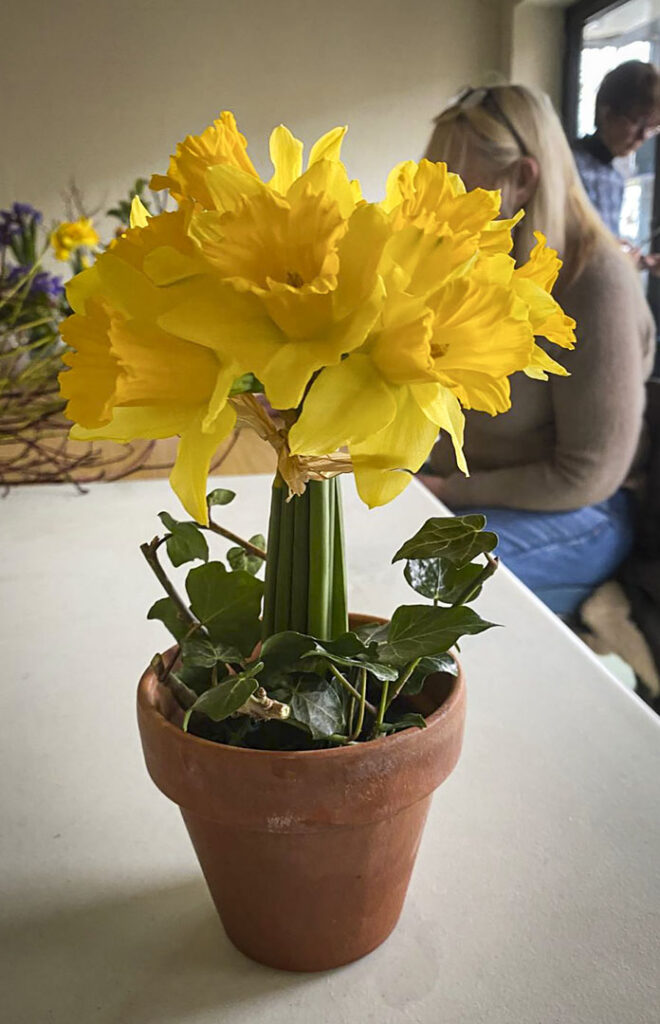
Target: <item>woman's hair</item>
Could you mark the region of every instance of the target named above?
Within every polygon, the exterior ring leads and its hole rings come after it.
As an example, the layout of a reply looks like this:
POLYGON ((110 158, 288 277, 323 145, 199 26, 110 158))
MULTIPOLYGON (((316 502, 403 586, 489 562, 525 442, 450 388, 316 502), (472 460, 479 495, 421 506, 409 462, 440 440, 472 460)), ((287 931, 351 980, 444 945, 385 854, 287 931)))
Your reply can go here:
POLYGON ((506 189, 506 171, 523 156, 533 157, 539 165, 539 179, 534 193, 525 206, 525 216, 515 230, 514 255, 519 262, 527 259, 535 240, 532 232, 541 231, 563 259, 562 284, 570 283, 578 276, 598 240, 614 244, 614 239, 591 204, 583 188, 564 131, 547 95, 522 85, 506 85, 467 91, 436 118, 434 130, 425 154, 428 160, 448 162, 451 171, 464 174, 475 155, 492 166, 496 182, 501 178, 506 189))

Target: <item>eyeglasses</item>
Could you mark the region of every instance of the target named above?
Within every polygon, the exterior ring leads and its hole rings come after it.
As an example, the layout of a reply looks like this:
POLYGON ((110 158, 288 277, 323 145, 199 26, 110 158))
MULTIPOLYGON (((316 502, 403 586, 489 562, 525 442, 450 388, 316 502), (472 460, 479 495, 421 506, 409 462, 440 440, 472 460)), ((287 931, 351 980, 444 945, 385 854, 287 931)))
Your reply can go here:
POLYGON ((520 149, 522 156, 530 156, 529 151, 521 136, 497 100, 495 90, 491 87, 481 87, 477 88, 467 87, 457 98, 451 107, 447 110, 447 114, 455 113, 456 116, 465 111, 482 107, 490 112, 499 122, 505 126, 520 149))

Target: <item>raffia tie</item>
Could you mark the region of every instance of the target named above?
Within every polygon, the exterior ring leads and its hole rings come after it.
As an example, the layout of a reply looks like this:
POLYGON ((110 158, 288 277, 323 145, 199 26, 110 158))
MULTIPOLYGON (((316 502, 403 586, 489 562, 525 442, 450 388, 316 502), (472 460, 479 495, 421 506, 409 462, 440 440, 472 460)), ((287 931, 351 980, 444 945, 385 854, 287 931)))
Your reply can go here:
POLYGON ((288 430, 293 421, 287 423, 287 414, 273 414, 253 395, 249 393, 232 397, 230 401, 237 413, 237 423, 239 427, 248 426, 253 430, 277 452, 278 471, 288 486, 290 496, 303 494, 308 480, 324 480, 340 474, 353 472, 353 466, 349 455, 339 452, 323 456, 312 456, 292 455, 288 446, 288 430))

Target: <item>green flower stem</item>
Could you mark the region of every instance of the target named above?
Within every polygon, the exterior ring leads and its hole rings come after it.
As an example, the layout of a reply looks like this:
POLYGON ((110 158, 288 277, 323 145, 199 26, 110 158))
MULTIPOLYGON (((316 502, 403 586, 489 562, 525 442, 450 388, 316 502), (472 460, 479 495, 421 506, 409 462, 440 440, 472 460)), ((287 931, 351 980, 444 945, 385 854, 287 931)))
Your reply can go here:
MULTIPOLYGON (((375 716, 377 713, 376 709, 370 702, 366 701, 366 696, 363 699, 363 696, 336 667, 333 663, 329 663, 330 670, 335 677, 353 698, 361 702, 363 701, 367 709, 375 716)), ((366 695, 366 687, 365 694, 366 695)))
POLYGON ((330 634, 333 639, 348 631, 347 597, 343 516, 340 478, 337 476, 330 481, 335 494, 334 509, 333 565, 332 588, 332 605, 330 629, 330 634))
POLYGON ((366 697, 367 683, 367 672, 366 668, 360 668, 360 701, 358 718, 354 728, 351 730, 350 737, 353 740, 357 740, 362 730, 364 722, 365 710, 367 703, 366 697))
POLYGON ((332 568, 331 556, 330 481, 308 481, 307 488, 310 505, 309 545, 310 563, 308 603, 308 632, 319 640, 330 639, 331 588, 332 568))
MULTIPOLYGON (((337 479, 309 481, 303 494, 287 500, 288 488, 279 475, 273 484, 266 565, 265 593, 263 619, 263 639, 279 631, 291 630, 310 634, 320 641, 334 638, 347 631, 346 586, 341 500, 337 479)), ((246 547, 238 538, 230 538, 246 547)), ((258 549, 252 553, 262 554, 258 549)))
POLYGON ((279 545, 277 559, 277 577, 275 583, 275 614, 274 629, 276 633, 292 629, 291 611, 294 532, 294 522, 295 508, 293 504, 294 498, 287 502, 287 492, 284 487, 282 490, 279 529, 279 545))
POLYGON ((290 623, 293 630, 306 634, 308 630, 308 598, 310 555, 310 527, 309 516, 310 510, 308 497, 306 493, 291 499, 294 517, 291 592, 291 608, 290 623))
POLYGON ((284 485, 279 476, 274 479, 272 488, 269 526, 267 546, 268 554, 266 561, 265 582, 262 623, 262 638, 265 640, 275 632, 275 609, 277 589, 277 575, 280 535, 281 507, 285 490, 284 485))

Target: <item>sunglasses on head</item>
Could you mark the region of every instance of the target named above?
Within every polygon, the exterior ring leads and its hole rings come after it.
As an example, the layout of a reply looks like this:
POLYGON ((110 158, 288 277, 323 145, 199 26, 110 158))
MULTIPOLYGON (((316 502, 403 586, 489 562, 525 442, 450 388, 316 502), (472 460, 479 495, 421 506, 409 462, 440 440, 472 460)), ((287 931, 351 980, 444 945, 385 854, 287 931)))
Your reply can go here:
POLYGON ((481 87, 477 88, 467 87, 457 98, 448 112, 454 112, 459 113, 480 107, 490 112, 499 122, 505 126, 520 149, 522 156, 529 156, 529 151, 521 136, 498 102, 495 89, 491 87, 481 87))

